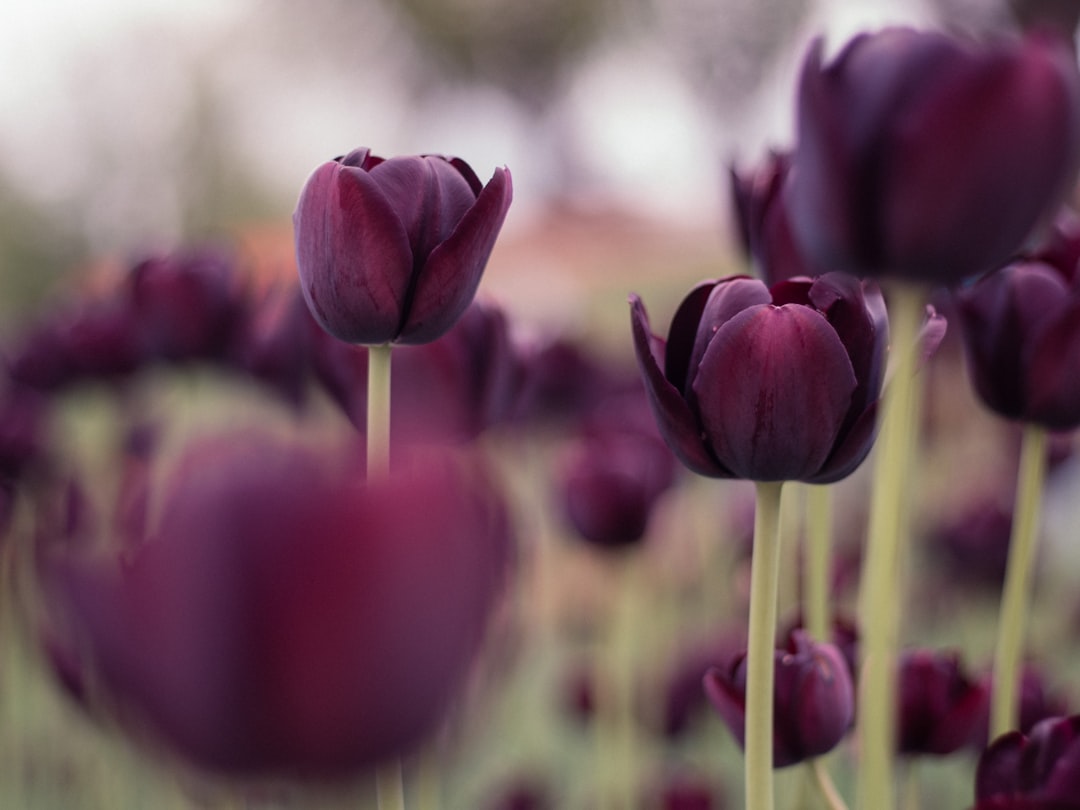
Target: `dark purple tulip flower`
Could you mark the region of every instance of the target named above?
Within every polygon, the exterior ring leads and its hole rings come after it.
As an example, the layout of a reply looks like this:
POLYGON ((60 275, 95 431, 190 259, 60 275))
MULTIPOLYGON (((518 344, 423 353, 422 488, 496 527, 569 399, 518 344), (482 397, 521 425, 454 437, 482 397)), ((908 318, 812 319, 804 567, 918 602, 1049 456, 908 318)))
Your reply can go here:
POLYGON ((843 274, 831 273, 816 279, 796 278, 768 287, 758 280, 740 276, 701 283, 690 292, 677 310, 666 342, 652 335, 643 303, 631 295, 632 328, 637 358, 661 433, 674 452, 690 469, 705 476, 763 481, 798 480, 813 483, 832 483, 852 473, 869 452, 874 437, 876 412, 882 384, 889 330, 883 299, 877 288, 843 274))
POLYGON ((956 751, 966 744, 986 711, 989 695, 986 685, 969 677, 962 669, 958 655, 926 650, 911 650, 902 655, 899 677, 898 731, 900 753, 910 755, 946 755, 956 751))
POLYGON ((371 345, 390 343, 419 344, 436 339, 454 324, 472 300, 512 199, 511 175, 506 168, 499 168, 485 187, 465 161, 428 155, 382 159, 363 147, 319 167, 304 186, 294 216, 296 253, 302 289, 314 317, 329 333, 349 343, 371 345))
POLYGON ((782 190, 787 181, 790 165, 790 154, 772 152, 762 164, 746 172, 740 172, 733 166, 731 170, 732 194, 738 234, 745 254, 752 259, 758 274, 770 285, 793 277, 822 275, 822 270, 813 267, 794 240, 782 190))
POLYGON ((975 784, 976 810, 1080 810, 1080 715, 1046 719, 1036 725, 1027 736, 1017 731, 1007 733, 993 742, 982 755, 977 768, 975 784))
MULTIPOLYGON (((775 652, 774 734, 773 765, 778 768, 798 763, 831 751, 843 738, 854 720, 854 691, 849 666, 839 649, 831 644, 814 642, 802 630, 795 630, 789 636, 785 647, 775 652)), ((744 742, 745 731, 746 659, 742 653, 728 667, 710 669, 704 679, 705 691, 714 708, 728 726, 741 746, 744 742)))
MULTIPOLYGON (((1023 260, 1002 268, 955 294, 973 387, 984 404, 996 413, 1008 419, 1037 424, 1052 430, 1067 430, 1080 426, 1080 375, 1075 374, 1080 362, 1080 276, 1074 259, 1058 264, 1051 260, 1066 257, 1050 248, 1045 254, 1047 260, 1023 260)), ((1080 243, 1080 231, 1072 236, 1080 243)))
POLYGON ((888 276, 947 284, 1001 266, 1056 208, 1074 180, 1080 149, 1080 81, 1074 55, 1060 38, 1044 32, 982 46, 937 32, 892 28, 855 37, 830 63, 824 64, 824 41, 816 40, 804 62, 798 96, 798 141, 792 154, 791 182, 786 191, 786 203, 796 241, 818 265, 863 276, 888 276))
POLYGON ((385 759, 406 754, 435 729, 463 683, 504 580, 509 556, 506 516, 500 502, 470 467, 430 458, 422 468, 367 484, 310 454, 239 435, 192 452, 180 462, 163 500, 156 534, 119 562, 100 556, 57 555, 42 564, 55 624, 54 643, 81 653, 104 702, 128 731, 205 769, 222 774, 323 780, 350 777, 385 759))

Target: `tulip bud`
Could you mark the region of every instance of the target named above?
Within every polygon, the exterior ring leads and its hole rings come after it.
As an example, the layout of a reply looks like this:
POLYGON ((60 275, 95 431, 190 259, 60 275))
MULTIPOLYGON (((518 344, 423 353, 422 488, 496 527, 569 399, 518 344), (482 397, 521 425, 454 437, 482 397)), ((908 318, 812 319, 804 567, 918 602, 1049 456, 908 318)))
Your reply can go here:
POLYGON ((874 437, 877 404, 881 390, 889 329, 880 291, 846 275, 832 273, 815 279, 792 279, 769 288, 760 281, 740 276, 705 282, 693 289, 676 311, 666 343, 652 335, 641 299, 631 296, 632 327, 637 358, 660 430, 672 450, 691 470, 706 476, 764 481, 800 480, 812 483, 831 483, 852 473, 869 452, 874 437))
POLYGON ((803 66, 798 99, 798 140, 794 152, 786 203, 796 241, 815 264, 864 276, 891 276, 947 284, 1002 265, 1055 209, 1074 181, 1080 152, 1080 81, 1074 56, 1065 42, 1044 32, 983 47, 938 33, 892 28, 855 37, 829 64, 823 64, 823 41, 815 42, 803 66))
POLYGON ((1022 810, 1073 810, 1080 806, 1080 726, 1080 715, 1047 719, 1037 724, 1028 736, 1016 731, 1001 736, 988 747, 979 760, 975 779, 976 810, 1022 810))
POLYGON ((344 341, 357 344, 424 343, 441 336, 457 321, 473 298, 513 196, 510 171, 500 167, 485 187, 464 161, 436 156, 401 157, 384 160, 361 148, 318 168, 303 188, 294 216, 296 253, 302 289, 311 312, 326 331, 344 341))
MULTIPOLYGON (((775 656, 774 727, 773 765, 778 768, 798 763, 828 752, 838 744, 850 728, 854 717, 854 692, 849 667, 841 652, 832 644, 814 642, 800 629, 789 636, 786 648, 777 650, 775 656)), ((727 669, 711 668, 704 678, 704 691, 741 746, 745 737, 745 703, 747 670, 745 655, 739 655, 727 669)))
POLYGON ((899 749, 901 753, 947 755, 964 746, 985 713, 989 695, 985 685, 971 679, 961 668, 958 656, 942 654, 927 650, 906 652, 901 661, 899 680, 899 749))

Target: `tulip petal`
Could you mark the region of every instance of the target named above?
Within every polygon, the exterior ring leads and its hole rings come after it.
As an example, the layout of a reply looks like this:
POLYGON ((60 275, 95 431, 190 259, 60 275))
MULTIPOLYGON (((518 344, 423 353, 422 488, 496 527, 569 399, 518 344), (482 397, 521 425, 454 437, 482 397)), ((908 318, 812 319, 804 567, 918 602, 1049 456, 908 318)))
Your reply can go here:
POLYGON ((835 331, 818 311, 797 305, 770 306, 748 308, 722 326, 710 343, 692 384, 698 397, 702 423, 717 458, 739 478, 761 481, 806 480, 818 474, 833 449, 857 384, 847 352, 835 331))
POLYGON ((832 453, 817 474, 805 479, 806 483, 819 484, 827 484, 842 480, 856 470, 866 458, 872 448, 877 432, 877 414, 880 404, 879 400, 870 404, 841 435, 832 453))
POLYGON ((452 326, 473 300, 482 275, 508 211, 513 195, 511 174, 507 168, 496 169, 492 178, 451 234, 433 250, 416 279, 412 302, 398 342, 409 344, 429 342, 443 334, 452 326))
POLYGON ((1074 147, 1080 128, 1076 119, 1080 95, 1073 55, 1047 38, 1030 37, 1022 47, 967 54, 967 58, 955 62, 920 103, 909 105, 907 115, 893 133, 885 183, 891 192, 883 197, 884 250, 896 266, 928 279, 958 278, 1000 266, 1020 245, 1035 225, 1053 209, 1076 174, 1074 147))
POLYGON ((719 282, 715 281, 706 281, 698 284, 686 295, 673 316, 666 343, 666 348, 661 361, 665 377, 684 396, 689 388, 688 371, 691 367, 691 360, 702 314, 712 292, 719 282))
POLYGON ((730 472, 714 459, 704 443, 700 428, 681 393, 662 373, 657 357, 663 354, 662 342, 652 335, 644 307, 638 295, 630 295, 632 333, 637 360, 660 433, 667 444, 684 465, 700 475, 725 478, 732 477, 730 472))
POLYGON ((1012 796, 1021 789, 1018 777, 1021 757, 1027 742, 1025 736, 1018 731, 1013 731, 1000 736, 988 746, 981 756, 976 770, 975 787, 975 800, 983 800, 998 796, 1003 797, 1012 796))
POLYGON ((710 703, 730 730, 740 747, 745 744, 745 712, 746 670, 745 657, 741 656, 724 670, 712 666, 703 677, 704 690, 710 703))
POLYGON ((413 261, 407 234, 387 200, 366 171, 329 162, 317 169, 303 190, 294 215, 297 260, 303 294, 313 314, 327 332, 344 341, 362 344, 379 344, 389 341, 396 335, 410 278, 413 261))
POLYGON ((1080 301, 1074 301, 1063 311, 1056 314, 1032 343, 1025 359, 1025 379, 1020 384, 1028 394, 1024 418, 1053 430, 1070 430, 1080 425, 1080 320, 1080 301))

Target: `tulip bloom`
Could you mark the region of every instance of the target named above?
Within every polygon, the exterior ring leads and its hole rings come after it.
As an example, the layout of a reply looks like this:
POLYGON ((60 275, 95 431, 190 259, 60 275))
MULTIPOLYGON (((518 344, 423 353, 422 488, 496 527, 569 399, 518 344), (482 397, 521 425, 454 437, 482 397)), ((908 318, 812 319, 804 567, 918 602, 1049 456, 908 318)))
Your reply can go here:
POLYGON ((386 759, 407 753, 437 726, 463 682, 503 579, 509 550, 505 513, 475 478, 449 465, 429 464, 423 472, 365 483, 329 471, 323 462, 299 451, 284 451, 247 438, 196 451, 179 465, 173 486, 164 496, 158 534, 131 551, 123 565, 104 558, 54 557, 44 571, 57 624, 50 637, 66 651, 61 660, 87 653, 83 662, 123 726, 143 739, 168 747, 196 766, 227 775, 327 779, 351 776, 386 759))
POLYGON ((984 404, 999 415, 1054 430, 1070 430, 1080 425, 1080 376, 1075 372, 1080 365, 1080 277, 1075 258, 1067 248, 1070 243, 1080 244, 1080 231, 1075 224, 1070 232, 1059 232, 1055 241, 1041 255, 1046 258, 1018 261, 955 293, 973 386, 984 404))
POLYGON ((311 312, 326 331, 346 342, 370 345, 393 343, 415 344, 428 342, 447 332, 473 299, 485 266, 510 205, 513 190, 509 170, 500 167, 485 187, 465 161, 434 156, 397 157, 385 161, 362 148, 320 166, 306 183, 293 216, 297 259, 302 289, 311 312))
POLYGON ((993 742, 981 756, 976 773, 975 791, 977 804, 975 810, 1078 810, 1080 804, 1080 715, 1047 719, 1037 724, 1028 736, 1016 731, 1007 733, 993 742))
POLYGON ((822 266, 866 276, 889 276, 948 284, 1003 264, 1060 202, 1074 180, 1080 151, 1080 81, 1074 56, 1066 44, 1046 32, 982 47, 938 33, 895 28, 855 37, 830 64, 823 64, 823 41, 816 41, 805 60, 799 88, 797 118, 798 140, 792 156, 792 180, 785 199, 796 239, 811 259, 822 266))
MULTIPOLYGON (((775 667, 773 767, 784 767, 827 753, 841 741, 851 726, 854 718, 854 692, 849 665, 838 648, 831 644, 814 642, 801 629, 790 633, 786 647, 775 652, 775 667)), ((728 668, 711 668, 705 676, 704 687, 709 700, 742 746, 745 735, 745 703, 747 668, 745 655, 739 655, 728 668)))
POLYGON ((737 276, 695 286, 677 310, 666 342, 652 335, 644 308, 638 296, 631 296, 632 326, 637 358, 661 432, 673 451, 690 469, 705 476, 763 481, 797 480, 826 484, 851 474, 866 456, 873 442, 876 410, 882 384, 889 325, 880 291, 844 274, 829 274, 816 279, 795 278, 769 288, 761 281, 737 276))
POLYGON ((963 672, 957 656, 940 654, 927 650, 917 650, 906 653, 901 660, 899 680, 899 749, 901 753, 945 755, 954 752, 966 744, 980 720, 985 718, 989 694, 985 683, 975 681, 963 672))

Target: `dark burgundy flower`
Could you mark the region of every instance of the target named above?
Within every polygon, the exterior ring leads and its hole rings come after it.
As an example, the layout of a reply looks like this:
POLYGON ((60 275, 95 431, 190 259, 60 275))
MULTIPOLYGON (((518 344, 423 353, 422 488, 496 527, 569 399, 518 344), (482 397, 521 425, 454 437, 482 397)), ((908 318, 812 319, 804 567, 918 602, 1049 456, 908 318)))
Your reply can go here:
POLYGON ((146 354, 151 358, 175 362, 222 359, 226 357, 235 328, 242 322, 244 300, 237 282, 232 261, 222 253, 209 250, 199 250, 149 258, 136 264, 127 280, 127 293, 139 324, 146 354))
POLYGON ((1080 715, 1045 719, 1032 729, 1029 737, 1017 731, 1007 733, 993 742, 982 755, 977 768, 975 786, 976 810, 1077 810, 1080 806, 1080 715))
POLYGON ((434 156, 410 156, 383 160, 364 147, 319 167, 304 186, 294 216, 296 252, 303 293, 316 320, 331 334, 349 343, 375 345, 390 342, 412 344, 428 342, 447 332, 472 300, 513 196, 510 171, 500 167, 485 187, 465 161, 434 156))
MULTIPOLYGON (((790 633, 786 646, 775 653, 774 733, 773 763, 778 769, 827 753, 841 741, 851 726, 854 718, 854 691, 849 667, 841 652, 833 644, 813 642, 801 629, 790 633)), ((744 654, 739 656, 727 668, 710 668, 704 679, 705 691, 713 706, 742 746, 745 730, 746 660, 744 654)))
POLYGON ((926 650, 912 650, 902 655, 899 676, 898 732, 900 753, 911 755, 924 754, 947 755, 961 748, 970 738, 974 729, 985 712, 989 696, 986 685, 969 677, 962 669, 958 655, 926 650))
POLYGON ((954 515, 949 517, 931 531, 929 538, 932 551, 944 564, 950 584, 988 589, 997 595, 1004 580, 1013 522, 1012 509, 1003 506, 999 497, 992 495, 978 498, 954 515))
POLYGON ((830 63, 824 65, 824 42, 818 39, 810 50, 803 67, 798 98, 798 140, 792 155, 791 182, 785 193, 787 209, 798 244, 818 265, 866 276, 895 276, 947 284, 1001 266, 1058 205, 1074 180, 1080 149, 1080 81, 1074 55, 1063 41, 1045 32, 983 46, 938 33, 892 28, 855 37, 830 63))
MULTIPOLYGON (((1023 260, 998 270, 956 294, 969 370, 975 389, 984 405, 1005 418, 1038 424, 1053 430, 1068 430, 1080 426, 1080 377, 1074 372, 1080 362, 1080 277, 1074 260, 1063 267, 1049 261, 1023 260)), ((1074 236, 1080 244, 1080 230, 1074 236)))
POLYGON ((706 476, 766 481, 787 480, 828 483, 849 475, 868 454, 874 438, 876 410, 882 383, 889 327, 880 291, 844 274, 829 274, 816 279, 795 278, 768 288, 763 282, 742 276, 701 283, 691 291, 674 315, 667 343, 652 335, 641 299, 631 296, 632 329, 638 361, 662 435, 679 458, 692 470, 706 476))
POLYGON ((198 766, 222 773, 322 779, 344 777, 411 749, 434 729, 461 686, 503 579, 508 556, 505 514, 472 470, 430 459, 423 469, 365 484, 336 472, 316 456, 240 436, 194 451, 178 465, 171 488, 164 494, 157 533, 119 564, 107 558, 59 555, 43 568, 59 644, 87 654, 83 661, 123 725, 141 738, 164 744, 198 766))
POLYGON ((787 180, 790 166, 790 154, 772 152, 761 165, 744 174, 731 168, 732 194, 737 227, 743 250, 752 260, 759 275, 769 284, 799 276, 821 276, 823 271, 813 266, 796 243, 793 237, 782 191, 787 180))

